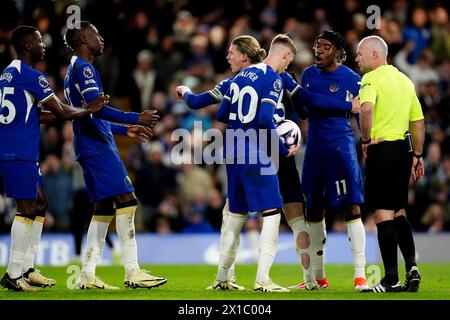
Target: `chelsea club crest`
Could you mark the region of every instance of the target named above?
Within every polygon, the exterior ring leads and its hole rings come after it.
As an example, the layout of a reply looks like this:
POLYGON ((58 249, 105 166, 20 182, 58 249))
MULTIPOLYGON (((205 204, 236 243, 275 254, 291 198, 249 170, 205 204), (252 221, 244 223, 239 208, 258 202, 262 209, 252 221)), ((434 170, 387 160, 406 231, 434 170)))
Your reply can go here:
POLYGON ((91 67, 86 66, 83 70, 83 74, 86 78, 90 78, 93 77, 93 73, 91 69, 89 68, 91 67))
POLYGON ((332 92, 333 93, 338 91, 339 89, 339 87, 337 83, 334 83, 330 85, 329 88, 330 92, 332 92))

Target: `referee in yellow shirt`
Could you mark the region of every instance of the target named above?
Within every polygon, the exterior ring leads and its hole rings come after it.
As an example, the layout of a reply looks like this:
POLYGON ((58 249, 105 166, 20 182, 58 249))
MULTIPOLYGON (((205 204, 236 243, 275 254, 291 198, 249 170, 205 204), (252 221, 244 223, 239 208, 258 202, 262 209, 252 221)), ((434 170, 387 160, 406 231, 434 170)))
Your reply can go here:
POLYGON ((368 207, 374 210, 374 216, 377 227, 379 245, 385 270, 385 277, 377 284, 366 291, 373 292, 396 292, 405 291, 414 292, 418 290, 421 279, 415 258, 415 245, 410 225, 406 219, 404 207, 407 203, 410 177, 415 181, 424 175, 424 163, 422 155, 425 131, 424 117, 413 84, 408 77, 393 66, 387 64, 388 47, 384 40, 377 36, 370 36, 361 40, 358 45, 356 61, 364 74, 359 94, 361 106, 360 122, 362 135, 363 156, 366 160, 365 201, 368 207), (403 288, 398 277, 397 246, 398 244, 405 259, 407 276, 403 288))

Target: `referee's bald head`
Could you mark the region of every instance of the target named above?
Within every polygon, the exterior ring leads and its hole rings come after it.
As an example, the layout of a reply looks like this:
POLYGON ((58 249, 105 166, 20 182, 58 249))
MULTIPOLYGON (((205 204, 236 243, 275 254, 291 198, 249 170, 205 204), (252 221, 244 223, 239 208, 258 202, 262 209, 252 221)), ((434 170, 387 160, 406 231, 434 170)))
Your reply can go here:
POLYGON ((357 48, 357 52, 356 61, 361 71, 368 72, 377 68, 382 65, 386 65, 387 61, 388 47, 386 43, 381 37, 377 36, 370 36, 362 39, 359 43, 357 48))
POLYGON ((369 36, 364 38, 359 42, 358 46, 359 48, 362 44, 363 45, 367 46, 371 50, 376 52, 382 57, 386 58, 388 53, 388 47, 385 41, 381 37, 377 36, 369 36))

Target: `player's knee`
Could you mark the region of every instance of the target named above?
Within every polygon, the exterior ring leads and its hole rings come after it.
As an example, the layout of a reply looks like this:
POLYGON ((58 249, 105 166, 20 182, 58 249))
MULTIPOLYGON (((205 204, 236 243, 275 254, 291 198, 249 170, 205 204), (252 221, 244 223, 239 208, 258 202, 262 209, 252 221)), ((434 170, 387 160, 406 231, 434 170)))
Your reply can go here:
POLYGON ((297 244, 297 246, 301 249, 308 249, 311 244, 311 240, 310 236, 307 231, 303 231, 299 233, 296 240, 297 244))

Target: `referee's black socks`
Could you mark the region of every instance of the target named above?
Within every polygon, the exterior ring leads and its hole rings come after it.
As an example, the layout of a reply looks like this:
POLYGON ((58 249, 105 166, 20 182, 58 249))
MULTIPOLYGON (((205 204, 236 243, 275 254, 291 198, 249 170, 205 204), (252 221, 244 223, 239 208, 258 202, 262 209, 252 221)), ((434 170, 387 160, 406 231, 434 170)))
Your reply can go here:
POLYGON ((397 257, 397 237, 395 224, 393 220, 388 220, 377 224, 378 237, 378 241, 385 270, 385 281, 390 285, 395 285, 399 280, 398 276, 397 257))
POLYGON ((406 272, 408 273, 412 267, 417 265, 415 255, 415 247, 414 240, 410 224, 405 216, 401 215, 394 219, 396 231, 397 232, 398 244, 399 246, 405 261, 406 272))

